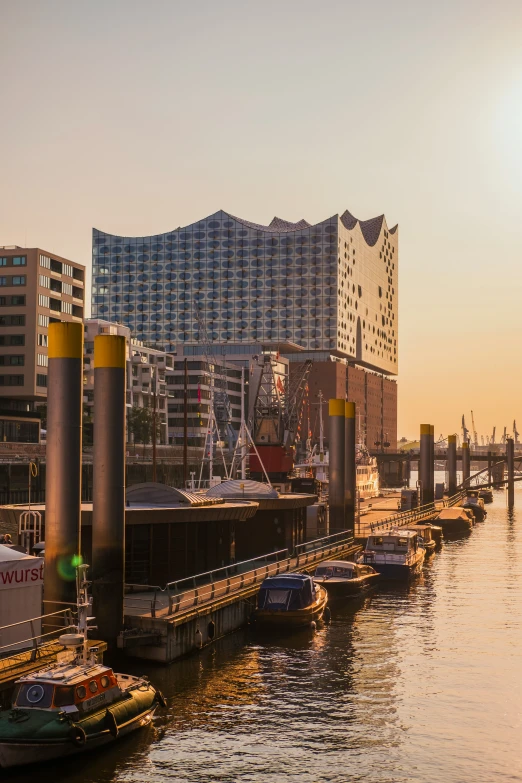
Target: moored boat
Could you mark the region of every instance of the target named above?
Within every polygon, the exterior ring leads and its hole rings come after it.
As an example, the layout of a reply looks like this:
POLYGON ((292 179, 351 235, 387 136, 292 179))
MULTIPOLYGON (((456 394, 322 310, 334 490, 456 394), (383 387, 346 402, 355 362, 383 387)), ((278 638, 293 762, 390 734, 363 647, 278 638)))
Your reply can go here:
POLYGON ((435 538, 432 525, 420 523, 416 525, 409 525, 405 527, 401 527, 400 529, 410 531, 417 533, 419 537, 418 540, 420 545, 424 547, 427 556, 433 554, 439 545, 435 538))
POLYGON ((474 523, 472 512, 469 510, 459 506, 450 507, 442 509, 434 520, 442 529, 446 537, 449 534, 467 532, 471 531, 474 523))
POLYGON ((465 502, 463 502, 462 507, 471 510, 472 513, 476 522, 483 522, 487 516, 487 513, 485 509, 484 500, 480 498, 478 490, 469 490, 465 502))
POLYGON ((366 547, 362 554, 360 562, 370 565, 386 579, 407 579, 420 572, 425 558, 425 549, 419 542, 419 537, 417 533, 412 531, 395 529, 382 534, 373 534, 368 537, 366 547))
POLYGON ((95 749, 150 723, 158 704, 165 705, 163 697, 145 678, 115 673, 111 668, 96 660, 96 649, 87 650, 87 618, 90 602, 87 597, 86 566, 80 566, 78 611, 79 625, 59 638, 65 649, 57 663, 20 678, 16 683, 11 709, 0 711, 0 767, 6 768, 48 761, 95 749))
POLYGON ((257 607, 253 614, 252 620, 258 625, 269 626, 281 629, 288 628, 304 627, 322 619, 328 600, 328 592, 321 586, 315 584, 313 579, 308 575, 297 573, 288 573, 266 578, 262 583, 258 596, 257 607))
POLYGON ((478 491, 478 497, 482 499, 483 500, 485 504, 492 503, 493 501, 493 492, 490 488, 485 488, 478 491))
POLYGON ((327 591, 330 598, 356 596, 376 585, 380 578, 380 574, 371 566, 347 561, 326 561, 317 567, 313 576, 315 584, 324 587, 327 591))

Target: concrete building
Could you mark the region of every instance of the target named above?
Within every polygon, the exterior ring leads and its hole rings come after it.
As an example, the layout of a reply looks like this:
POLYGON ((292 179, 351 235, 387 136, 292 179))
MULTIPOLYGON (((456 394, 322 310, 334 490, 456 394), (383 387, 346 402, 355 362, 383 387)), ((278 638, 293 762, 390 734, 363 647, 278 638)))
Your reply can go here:
MULTIPOLYGON (((85 323, 84 364, 84 403, 87 410, 94 407, 94 367, 93 363, 94 337, 99 334, 111 334, 125 336, 127 345, 127 379, 126 402, 128 410, 135 408, 152 408, 155 401, 160 427, 159 445, 182 445, 184 440, 184 407, 185 359, 178 360, 175 354, 162 351, 132 337, 129 327, 101 319, 88 319, 85 323)), ((188 435, 188 445, 203 448, 208 427, 211 395, 218 397, 221 390, 226 390, 229 410, 223 412, 223 419, 230 417, 230 425, 235 434, 230 433, 231 438, 237 437, 241 420, 241 371, 235 364, 219 359, 187 359, 188 435)), ((219 420, 220 430, 223 440, 227 440, 226 429, 219 420)))
POLYGON ((39 418, 34 415, 36 403, 45 402, 47 395, 47 372, 48 358, 47 347, 49 322, 58 321, 82 321, 84 314, 84 288, 85 270, 83 266, 39 248, 25 248, 17 246, 0 246, 0 440, 4 442, 38 442, 39 418))

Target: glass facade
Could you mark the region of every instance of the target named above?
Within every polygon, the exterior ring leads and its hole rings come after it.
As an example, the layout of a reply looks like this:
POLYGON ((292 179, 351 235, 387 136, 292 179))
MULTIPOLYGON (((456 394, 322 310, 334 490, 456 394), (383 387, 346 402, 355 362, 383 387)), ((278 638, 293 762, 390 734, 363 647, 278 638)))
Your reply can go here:
MULTIPOLYGON (((221 211, 192 225, 155 236, 131 238, 115 236, 93 229, 92 317, 118 322, 130 328, 133 335, 164 350, 173 351, 180 343, 188 345, 203 339, 195 314, 198 309, 204 320, 208 338, 212 342, 234 344, 272 343, 281 345, 282 354, 286 343, 294 343, 306 351, 331 351, 364 361, 387 372, 397 372, 397 363, 382 350, 384 333, 392 323, 391 312, 384 315, 373 276, 376 271, 381 290, 388 276, 378 264, 365 270, 363 253, 356 263, 343 245, 355 235, 358 251, 361 238, 363 246, 372 247, 371 262, 378 258, 379 250, 369 245, 358 222, 351 228, 337 215, 313 226, 303 221, 294 224, 275 218, 268 227, 244 221, 221 211), (380 347, 376 347, 373 356, 366 338, 366 320, 369 332, 378 323, 380 347)), ((379 240, 386 231, 382 221, 382 229, 376 233, 379 240)))

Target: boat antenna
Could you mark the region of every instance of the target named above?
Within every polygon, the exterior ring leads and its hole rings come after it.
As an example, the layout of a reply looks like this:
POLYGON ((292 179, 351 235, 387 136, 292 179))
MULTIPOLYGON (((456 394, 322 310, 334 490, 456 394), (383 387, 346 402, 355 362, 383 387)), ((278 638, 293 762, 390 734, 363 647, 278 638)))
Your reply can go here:
POLYGON ((323 414, 323 394, 320 389, 318 393, 319 405, 319 428, 320 426, 319 435, 319 443, 320 461, 322 462, 324 459, 324 437, 323 414))
POLYGON ((86 563, 78 566, 76 572, 77 596, 78 633, 83 636, 82 657, 84 663, 88 662, 88 654, 87 633, 89 629, 88 623, 92 600, 88 594, 89 581, 87 579, 87 571, 89 567, 86 563))

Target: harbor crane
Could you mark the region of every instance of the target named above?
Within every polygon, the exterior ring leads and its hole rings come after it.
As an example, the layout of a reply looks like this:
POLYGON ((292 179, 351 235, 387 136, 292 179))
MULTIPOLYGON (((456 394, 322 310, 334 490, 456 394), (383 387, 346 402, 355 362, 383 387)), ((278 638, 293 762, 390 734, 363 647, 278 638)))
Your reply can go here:
POLYGON ((473 432, 473 443, 475 447, 479 447, 478 437, 475 425, 474 418, 473 410, 471 410, 472 434, 473 432))
POLYGON ((463 441, 467 441, 469 437, 469 429, 466 428, 465 419, 464 413, 462 416, 462 433, 463 441))
POLYGON ((495 444, 496 426, 494 426, 493 429, 492 435, 490 440, 490 444, 493 445, 495 444))
POLYGON ((501 444, 505 445, 507 440, 507 427, 505 426, 501 440, 501 444))
POLYGON ((518 444, 519 442, 519 434, 521 434, 517 431, 516 424, 516 420, 514 420, 513 423, 513 433, 515 444, 518 444))

